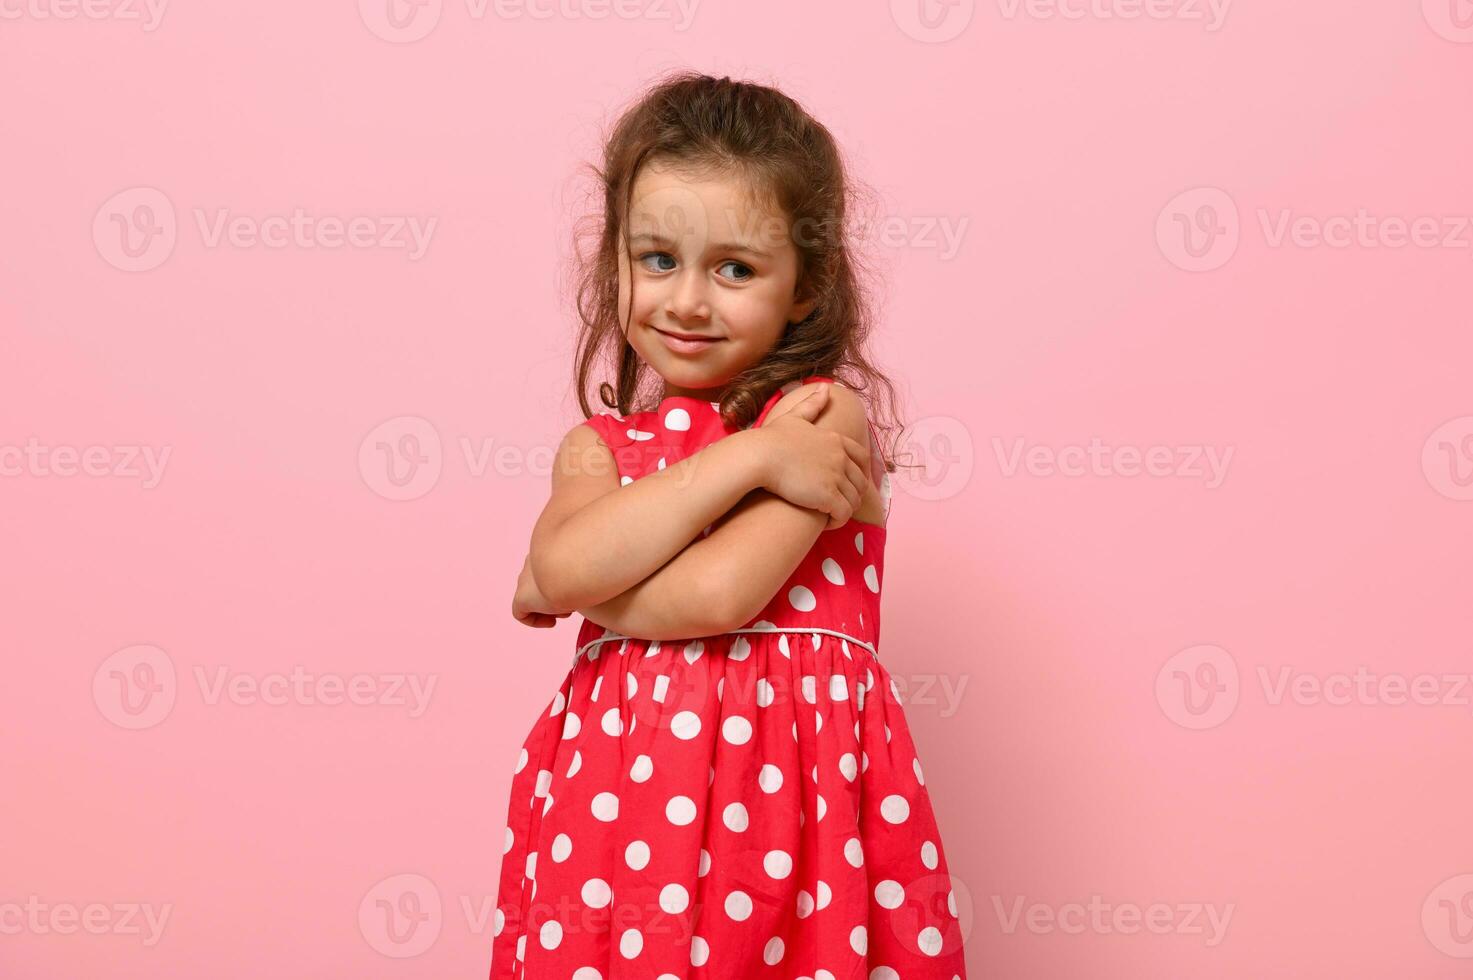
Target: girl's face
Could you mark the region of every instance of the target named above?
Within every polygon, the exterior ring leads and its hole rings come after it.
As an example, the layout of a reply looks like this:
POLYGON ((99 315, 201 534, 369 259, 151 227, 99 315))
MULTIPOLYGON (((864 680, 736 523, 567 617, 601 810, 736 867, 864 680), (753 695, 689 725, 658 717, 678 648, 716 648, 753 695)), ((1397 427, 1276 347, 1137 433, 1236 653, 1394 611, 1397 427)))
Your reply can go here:
POLYGON ((624 334, 641 357, 665 380, 665 396, 683 395, 717 401, 729 380, 764 357, 776 345, 787 325, 803 320, 815 306, 812 300, 798 299, 799 258, 786 218, 749 199, 747 184, 736 177, 688 175, 653 162, 642 167, 633 187, 628 252, 619 251, 619 313, 624 334))

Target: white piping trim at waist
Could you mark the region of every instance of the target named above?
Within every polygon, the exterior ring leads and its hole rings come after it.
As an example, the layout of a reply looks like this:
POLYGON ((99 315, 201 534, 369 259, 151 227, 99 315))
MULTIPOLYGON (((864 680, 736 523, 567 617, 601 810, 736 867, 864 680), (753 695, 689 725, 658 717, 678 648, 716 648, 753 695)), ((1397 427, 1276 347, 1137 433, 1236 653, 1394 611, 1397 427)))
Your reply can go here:
MULTIPOLYGON (((764 628, 745 628, 726 631, 720 635, 750 633, 776 634, 795 633, 827 634, 841 638, 866 650, 873 656, 878 657, 876 650, 871 644, 843 632, 821 628, 762 627, 764 628)), ((592 647, 600 643, 617 640, 642 639, 620 634, 608 634, 583 644, 575 654, 575 660, 592 647)), ((641 641, 663 643, 676 641, 641 641)))

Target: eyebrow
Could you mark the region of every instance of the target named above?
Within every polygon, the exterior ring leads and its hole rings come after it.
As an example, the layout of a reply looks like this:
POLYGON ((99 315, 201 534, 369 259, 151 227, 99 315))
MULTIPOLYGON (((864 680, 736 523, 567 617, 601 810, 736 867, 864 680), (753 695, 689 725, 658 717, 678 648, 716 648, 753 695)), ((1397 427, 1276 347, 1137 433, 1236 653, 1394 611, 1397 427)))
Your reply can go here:
MULTIPOLYGON (((710 245, 711 249, 726 252, 738 251, 765 258, 771 256, 763 250, 747 244, 738 242, 715 242, 710 245)), ((658 246, 673 247, 677 245, 675 241, 662 233, 642 231, 630 235, 630 241, 647 241, 658 246)))

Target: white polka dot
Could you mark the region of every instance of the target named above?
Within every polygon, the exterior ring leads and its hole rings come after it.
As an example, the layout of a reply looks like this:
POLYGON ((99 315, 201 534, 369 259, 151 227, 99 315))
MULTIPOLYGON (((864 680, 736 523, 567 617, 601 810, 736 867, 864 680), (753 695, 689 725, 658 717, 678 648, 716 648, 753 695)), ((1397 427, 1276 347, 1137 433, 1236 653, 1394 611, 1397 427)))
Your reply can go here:
POLYGON ((764 857, 763 862, 764 869, 769 876, 775 879, 784 879, 791 873, 793 864, 791 856, 782 850, 768 851, 764 857))
POLYGON ((816 678, 812 675, 805 675, 801 677, 801 690, 802 696, 807 703, 812 704, 816 704, 816 678))
POLYGON ((885 879, 877 884, 874 891, 876 901, 881 907, 892 910, 900 907, 904 899, 904 888, 900 883, 892 879, 885 879))
POLYGON ((732 745, 744 745, 751 739, 753 732, 751 723, 742 716, 733 716, 726 719, 722 726, 723 738, 732 745))
POLYGON ((877 571, 874 565, 867 565, 864 570, 863 576, 866 586, 874 593, 878 594, 880 590, 877 571))
POLYGON ((664 702, 670 681, 669 675, 661 674, 656 678, 651 696, 654 701, 662 703, 664 702))
POLYGON ((653 763, 651 757, 646 754, 640 754, 636 759, 631 768, 630 777, 635 783, 642 783, 648 780, 653 773, 653 763))
POLYGON ((841 566, 832 558, 826 558, 823 562, 821 566, 822 573, 828 581, 837 586, 842 586, 846 583, 841 566))
POLYGON ((639 955, 643 947, 643 936, 637 929, 627 929, 621 936, 619 946, 621 955, 628 959, 633 959, 639 955))
POLYGON ((565 833, 561 833, 554 839, 550 852, 554 862, 560 863, 566 860, 571 853, 572 849, 572 842, 570 837, 565 833))
POLYGON ((683 654, 688 664, 693 664, 704 654, 704 644, 702 640, 697 639, 689 643, 684 647, 683 654))
POLYGON ((676 714, 671 721, 671 731, 677 737, 683 740, 689 740, 695 738, 701 730, 701 719, 694 711, 684 710, 676 714))
POLYGON ((773 703, 774 697, 774 690, 770 682, 765 678, 759 678, 757 682, 757 705, 764 708, 769 706, 773 703))
POLYGON ((677 795, 668 802, 666 809, 666 817, 673 825, 684 826, 690 824, 696 818, 697 808, 693 800, 683 795, 677 795))
POLYGON ((505 923, 505 914, 502 909, 498 907, 495 911, 493 919, 493 936, 499 936, 504 929, 505 923))
POLYGON ((731 645, 728 655, 728 660, 736 662, 744 661, 749 657, 751 649, 751 643, 743 636, 738 636, 731 645))
POLYGON ((626 435, 632 440, 637 442, 650 440, 654 438, 654 433, 633 428, 626 430, 626 435))
POLYGON ((817 884, 817 894, 816 909, 821 910, 827 907, 832 901, 832 890, 826 882, 820 880, 817 884))
POLYGON ((857 775, 858 764, 854 754, 845 752, 841 757, 839 761, 839 769, 841 773, 847 781, 853 782, 857 775))
POLYGON ((601 878, 590 878, 583 886, 581 890, 581 896, 585 904, 593 908, 601 908, 609 904, 612 892, 608 883, 601 878))
POLYGON ((602 731, 611 736, 619 736, 623 730, 623 724, 618 707, 608 709, 602 716, 601 723, 602 731))
POLYGON ((752 900, 748 894, 739 890, 735 890, 728 894, 724 904, 727 915, 735 921, 744 921, 752 914, 753 906, 752 900))
POLYGON ((921 860, 926 867, 931 870, 936 870, 938 863, 938 850, 936 846, 933 842, 928 840, 922 845, 921 852, 921 860))
POLYGON ((854 541, 857 551, 862 555, 864 551, 864 546, 863 531, 856 534, 854 541))
POLYGON ((697 936, 691 938, 691 964, 698 967, 705 965, 709 956, 709 946, 707 942, 703 937, 697 936))
POLYGON ((850 943, 851 947, 857 955, 864 957, 867 953, 868 944, 867 937, 867 928, 863 925, 858 925, 850 932, 850 943))
POLYGON ((770 966, 775 965, 781 961, 784 955, 785 949, 785 945, 783 941, 780 937, 772 937, 767 943, 764 948, 763 959, 765 964, 770 966))
MULTIPOLYGON (((887 966, 880 966, 871 971, 869 976, 869 980, 900 980, 900 976, 894 969, 887 966)), ((952 980, 958 980, 954 976, 952 980)))
POLYGON ((910 806, 908 802, 903 796, 892 794, 885 797, 881 804, 881 814, 887 822, 894 824, 902 823, 910 816, 910 806))
POLYGON ((814 900, 812 895, 806 890, 799 890, 796 900, 796 910, 799 918, 805 918, 812 913, 814 905, 814 900))
POLYGON ((647 843, 641 840, 635 840, 628 845, 625 852, 626 864, 633 870, 642 870, 649 864, 651 852, 647 843))
POLYGON ((538 772, 534 793, 534 798, 541 798, 547 795, 553 776, 551 771, 543 769, 538 772))
POLYGON ((827 809, 826 799, 821 795, 816 796, 816 819, 821 821, 826 813, 827 809))
POLYGON ((562 691, 558 691, 555 696, 549 710, 549 717, 555 716, 565 709, 567 702, 566 697, 562 691))
POLYGON ((593 798, 591 808, 594 817, 603 822, 610 822, 616 819, 618 815, 619 801, 617 795, 610 792, 603 792, 598 794, 593 798))
POLYGON ((801 612, 809 612, 816 608, 816 599, 814 593, 805 586, 798 585, 789 590, 788 597, 793 608, 801 612))
POLYGON ((546 949, 551 950, 556 948, 561 942, 563 935, 563 930, 561 924, 554 920, 550 920, 542 925, 539 934, 540 944, 546 949))
POLYGON ((783 785, 783 778, 781 770, 771 763, 763 765, 759 773, 758 783, 762 791, 770 794, 776 792, 783 785))
POLYGON ((519 774, 529 761, 529 754, 525 747, 521 749, 514 772, 519 774))
POLYGON ((923 953, 933 957, 939 955, 943 942, 942 935, 939 930, 934 927, 925 927, 919 934, 917 938, 918 946, 923 953))
POLYGON ((848 695, 847 678, 842 674, 835 674, 830 676, 829 695, 830 699, 837 702, 848 700, 848 695))
POLYGON ((851 838, 844 844, 844 855, 847 861, 854 867, 858 868, 862 866, 863 862, 863 850, 861 842, 858 838, 851 838))
POLYGON ((604 980, 602 973, 595 968, 586 966, 578 969, 572 974, 572 980, 604 980))
MULTIPOLYGON (((633 672, 625 674, 626 684, 626 700, 631 700, 636 697, 638 690, 638 678, 633 672)), ((595 692, 594 699, 597 700, 597 690, 598 684, 604 679, 600 675, 595 684, 595 692)))
POLYGON ((749 827, 749 818, 748 811, 742 803, 734 802, 726 807, 723 813, 723 822, 727 828, 735 832, 743 832, 749 827))
POLYGON ((660 907, 665 911, 672 914, 678 914, 685 911, 689 906, 689 893, 684 887, 676 883, 672 883, 665 886, 660 892, 659 901, 660 907))
POLYGON ((698 861, 698 877, 704 877, 709 873, 711 866, 711 855, 702 847, 698 861))
POLYGON ((514 842, 514 834, 511 828, 508 826, 505 831, 505 836, 503 854, 505 854, 509 852, 514 842))
POLYGON ((664 425, 667 430, 674 431, 686 431, 690 430, 691 420, 689 414, 686 409, 677 407, 670 410, 665 416, 664 425))
POLYGON ((566 774, 567 778, 572 778, 581 768, 582 759, 581 756, 581 751, 575 750, 572 761, 566 774))

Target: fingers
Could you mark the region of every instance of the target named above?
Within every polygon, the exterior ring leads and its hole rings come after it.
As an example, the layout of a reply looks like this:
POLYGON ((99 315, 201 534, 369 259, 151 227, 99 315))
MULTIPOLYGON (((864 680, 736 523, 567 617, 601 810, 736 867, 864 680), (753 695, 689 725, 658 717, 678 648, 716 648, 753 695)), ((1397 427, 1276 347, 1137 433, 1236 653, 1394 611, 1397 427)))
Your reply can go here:
POLYGON ((793 410, 809 421, 813 421, 821 412, 827 401, 827 385, 822 385, 796 402, 795 401, 793 410))
POLYGON ((851 459, 861 467, 862 471, 866 473, 869 471, 871 454, 869 448, 860 444, 859 442, 848 436, 843 436, 844 449, 851 459))

